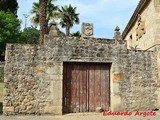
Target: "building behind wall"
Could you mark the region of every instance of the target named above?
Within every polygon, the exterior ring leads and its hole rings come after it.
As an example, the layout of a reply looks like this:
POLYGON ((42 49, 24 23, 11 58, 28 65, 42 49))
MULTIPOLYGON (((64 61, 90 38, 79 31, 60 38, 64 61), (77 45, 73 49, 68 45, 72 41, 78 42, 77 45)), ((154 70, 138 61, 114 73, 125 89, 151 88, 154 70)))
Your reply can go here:
POLYGON ((135 47, 138 49, 145 50, 155 45, 160 43, 160 34, 159 36, 160 30, 160 1, 158 0, 140 0, 140 1, 130 20, 125 29, 122 35, 123 39, 127 40, 128 41, 128 45, 127 47, 128 49, 135 48, 135 47))
MULTIPOLYGON (((122 35, 122 38, 126 40, 127 40, 127 48, 130 49, 134 49, 148 51, 152 50, 157 51, 157 61, 159 77, 158 78, 158 83, 160 83, 160 48, 159 50, 160 42, 160 0, 140 0, 140 1, 128 24, 127 25, 122 35)), ((160 103, 158 105, 160 108, 160 103)))
POLYGON ((93 24, 82 24, 87 26, 83 30, 83 38, 67 37, 59 37, 52 34, 55 33, 54 29, 49 33, 51 34, 45 37, 44 46, 24 44, 7 44, 6 51, 4 90, 4 94, 3 111, 5 115, 16 114, 62 114, 66 112, 78 112, 95 111, 96 107, 101 107, 104 109, 115 111, 138 111, 136 110, 145 111, 160 108, 159 81, 159 63, 158 65, 159 57, 158 58, 160 48, 158 45, 148 49, 149 47, 153 46, 152 42, 155 41, 158 43, 158 39, 153 39, 158 37, 158 33, 156 34, 158 27, 154 30, 150 24, 158 24, 150 19, 155 19, 158 23, 158 18, 152 17, 151 18, 143 17, 143 14, 150 17, 149 13, 152 12, 158 15, 158 9, 154 6, 157 1, 151 0, 141 0, 128 26, 124 32, 121 39, 119 28, 116 26, 114 39, 93 38, 93 24), (150 43, 144 42, 148 37, 152 38, 150 43), (152 33, 153 31, 154 35, 148 33, 152 33), (147 45, 143 45, 143 41, 145 44, 147 45))

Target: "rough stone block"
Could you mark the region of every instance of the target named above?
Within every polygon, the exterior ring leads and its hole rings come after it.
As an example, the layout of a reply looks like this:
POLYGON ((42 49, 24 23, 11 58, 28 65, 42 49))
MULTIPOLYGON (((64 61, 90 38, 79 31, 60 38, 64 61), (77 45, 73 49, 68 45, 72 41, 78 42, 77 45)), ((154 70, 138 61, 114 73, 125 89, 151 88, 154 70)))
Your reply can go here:
POLYGON ((114 82, 112 88, 114 94, 121 92, 119 88, 121 88, 119 86, 119 82, 114 82))
POLYGON ((52 105, 55 106, 62 106, 62 99, 57 100, 53 99, 52 101, 52 105))
POLYGON ((45 73, 45 72, 47 68, 47 67, 40 65, 41 66, 36 66, 34 69, 34 71, 38 74, 45 73))
POLYGON ((52 75, 62 74, 63 72, 63 67, 61 66, 52 66, 54 67, 49 67, 46 69, 46 73, 52 75))
POLYGON ((122 104, 121 97, 118 95, 112 95, 111 98, 111 106, 112 104, 111 109, 113 111, 122 111, 123 109, 124 108, 120 105, 122 104))
POLYGON ((113 73, 113 77, 112 78, 113 82, 120 82, 124 80, 124 73, 113 73))
POLYGON ((14 112, 14 107, 3 107, 3 112, 5 113, 10 112, 14 112))
POLYGON ((54 67, 49 67, 46 71, 47 74, 56 74, 55 71, 54 67))
POLYGON ((44 113, 58 115, 62 115, 62 106, 46 106, 44 109, 44 113))
POLYGON ((63 76, 61 75, 49 75, 49 78, 52 80, 62 80, 63 78, 63 76))
POLYGON ((54 100, 61 100, 62 98, 62 81, 52 81, 51 84, 51 98, 54 100))

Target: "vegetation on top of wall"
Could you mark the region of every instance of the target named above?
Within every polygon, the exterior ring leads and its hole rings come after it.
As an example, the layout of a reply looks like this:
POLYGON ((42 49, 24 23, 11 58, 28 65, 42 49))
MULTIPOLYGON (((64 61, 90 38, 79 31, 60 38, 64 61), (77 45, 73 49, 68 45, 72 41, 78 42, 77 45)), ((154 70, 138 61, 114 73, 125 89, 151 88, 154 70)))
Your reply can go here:
POLYGON ((4 54, 6 43, 14 43, 18 41, 20 34, 19 35, 20 27, 20 21, 17 19, 13 13, 9 12, 0 11, 0 55, 3 56, 4 56, 4 54))
POLYGON ((18 4, 17 0, 1 0, 0 3, 0 11, 9 12, 7 11, 11 12, 16 16, 17 16, 18 4))

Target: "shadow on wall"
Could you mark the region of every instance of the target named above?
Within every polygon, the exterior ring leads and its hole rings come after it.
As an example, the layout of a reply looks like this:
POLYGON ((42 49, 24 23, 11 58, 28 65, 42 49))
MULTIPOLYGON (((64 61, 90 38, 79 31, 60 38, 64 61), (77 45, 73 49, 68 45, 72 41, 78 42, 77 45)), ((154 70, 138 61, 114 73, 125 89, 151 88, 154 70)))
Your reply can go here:
POLYGON ((4 103, 0 102, 0 116, 3 112, 3 104, 4 103))

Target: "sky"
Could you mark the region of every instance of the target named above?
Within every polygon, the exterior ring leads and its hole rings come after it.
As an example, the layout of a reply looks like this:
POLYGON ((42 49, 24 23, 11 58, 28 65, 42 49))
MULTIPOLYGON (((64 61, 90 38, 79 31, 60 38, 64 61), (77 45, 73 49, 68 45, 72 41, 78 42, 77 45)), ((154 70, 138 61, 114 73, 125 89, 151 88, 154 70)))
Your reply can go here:
MULTIPOLYGON (((54 4, 59 6, 60 7, 62 6, 71 4, 73 7, 77 7, 77 13, 79 13, 80 23, 80 24, 74 26, 71 30, 71 32, 81 31, 81 26, 82 22, 91 23, 95 24, 94 25, 94 37, 99 38, 113 38, 114 30, 116 26, 119 26, 121 30, 121 34, 123 31, 130 19, 140 0, 58 0, 55 2, 53 2, 54 4)), ((22 20, 21 29, 23 29, 25 25, 24 26, 25 20, 23 14, 26 14, 30 16, 27 19, 27 27, 29 27, 33 24, 30 21, 31 16, 30 11, 32 7, 33 2, 37 2, 40 0, 17 0, 19 5, 18 14, 19 19, 21 19, 22 20)), ((63 31, 65 31, 65 29, 63 29, 59 28, 63 31)))

